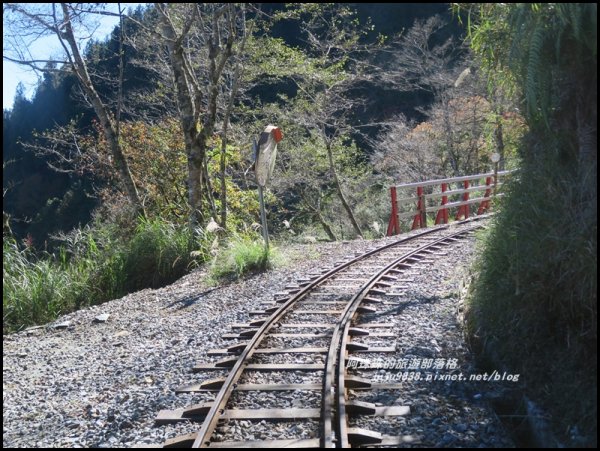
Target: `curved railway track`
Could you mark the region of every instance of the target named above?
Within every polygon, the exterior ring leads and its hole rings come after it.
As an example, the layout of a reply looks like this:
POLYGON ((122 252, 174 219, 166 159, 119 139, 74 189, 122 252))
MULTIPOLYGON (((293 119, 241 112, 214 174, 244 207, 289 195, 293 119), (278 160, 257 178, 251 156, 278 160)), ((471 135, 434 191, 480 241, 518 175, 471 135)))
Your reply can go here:
POLYGON ((394 353, 395 347, 373 347, 352 339, 356 337, 394 338, 392 333, 379 332, 392 324, 369 322, 379 307, 398 304, 384 300, 387 295, 407 287, 398 285, 403 274, 414 270, 425 261, 443 255, 443 248, 465 237, 481 226, 478 218, 460 226, 459 230, 451 231, 448 226, 428 230, 350 258, 331 269, 300 280, 298 285, 286 287, 289 292, 276 294, 273 305, 260 312, 250 312, 260 317, 246 324, 236 324, 231 327, 239 332, 223 336, 238 341, 225 349, 212 350, 208 355, 223 355, 225 359, 195 367, 195 371, 228 371, 227 376, 184 387, 179 392, 216 391, 214 401, 172 411, 161 411, 156 420, 157 424, 194 420, 203 422, 198 431, 166 441, 162 447, 327 447, 349 447, 363 445, 393 446, 406 442, 414 438, 384 436, 368 430, 348 427, 348 417, 356 415, 395 416, 410 414, 410 409, 405 406, 380 407, 351 399, 350 390, 399 389, 400 384, 374 383, 351 374, 347 364, 349 358, 358 359, 361 352, 369 357, 394 353), (224 441, 215 432, 219 423, 229 420, 259 421, 269 427, 267 421, 311 421, 318 426, 317 438, 294 438, 282 440, 224 441), (241 409, 228 406, 234 393, 251 392, 275 392, 290 391, 313 393, 321 391, 319 408, 287 408, 241 409), (242 376, 250 372, 278 374, 292 371, 318 375, 321 383, 240 383, 242 376), (303 363, 290 362, 263 363, 278 356, 292 356, 303 363), (284 340, 292 343, 274 347, 270 344, 284 340), (313 342, 327 340, 326 346, 315 346, 313 342))

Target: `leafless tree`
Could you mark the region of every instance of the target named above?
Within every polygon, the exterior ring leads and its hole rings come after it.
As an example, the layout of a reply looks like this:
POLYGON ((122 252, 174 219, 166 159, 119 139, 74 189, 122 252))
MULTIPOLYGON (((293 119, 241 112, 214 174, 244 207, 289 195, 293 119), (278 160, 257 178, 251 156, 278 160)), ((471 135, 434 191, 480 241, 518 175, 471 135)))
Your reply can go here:
POLYGON ((380 83, 396 90, 403 91, 425 91, 439 98, 440 94, 453 86, 459 75, 465 68, 460 56, 465 54, 466 48, 457 42, 455 38, 450 37, 441 43, 437 35, 447 24, 441 17, 436 15, 426 20, 415 20, 413 26, 404 33, 396 35, 385 44, 379 56, 379 63, 374 65, 371 76, 380 83))
POLYGON ((391 120, 376 147, 376 151, 372 157, 373 166, 379 171, 389 176, 398 183, 407 183, 442 176, 442 158, 436 150, 433 128, 430 124, 424 124, 419 127, 415 123, 408 120, 403 116, 399 116, 391 120))
POLYGON ((326 4, 319 7, 309 7, 307 11, 303 5, 291 12, 299 20, 307 50, 305 69, 291 77, 299 90, 293 108, 294 121, 308 130, 318 132, 325 147, 330 176, 337 195, 357 236, 363 237, 363 233, 356 218, 345 191, 339 172, 334 149, 340 141, 347 140, 352 131, 349 118, 363 101, 349 92, 361 82, 361 65, 359 56, 365 54, 369 49, 360 42, 360 30, 356 25, 352 11, 345 5, 326 4))
POLYGON ((116 115, 103 101, 97 91, 80 48, 82 41, 94 35, 97 25, 94 21, 95 14, 111 14, 104 10, 103 5, 99 4, 65 3, 31 4, 4 3, 3 8, 3 16, 9 32, 6 36, 3 59, 28 66, 37 71, 49 71, 54 67, 59 68, 65 65, 71 69, 79 81, 82 91, 98 118, 105 137, 110 147, 113 163, 134 210, 142 214, 142 205, 126 159, 119 144, 118 108, 116 115), (29 52, 29 48, 36 40, 48 36, 55 36, 64 52, 62 57, 42 59, 34 59, 29 52))
POLYGON ((392 89, 403 91, 425 91, 434 99, 430 107, 418 110, 427 118, 421 125, 407 120, 403 115, 387 123, 376 146, 378 150, 373 159, 378 169, 395 177, 398 181, 407 182, 442 176, 448 176, 474 172, 481 169, 480 156, 485 125, 490 111, 490 104, 484 97, 485 89, 474 68, 475 64, 470 53, 454 39, 450 38, 442 42, 437 35, 447 25, 438 15, 425 21, 417 20, 407 32, 391 40, 382 51, 389 56, 386 61, 389 66, 386 71, 381 71, 374 74, 378 81, 392 89))
POLYGON ((277 160, 277 177, 273 177, 272 185, 275 192, 291 194, 299 198, 299 207, 298 216, 308 217, 319 222, 330 241, 336 241, 337 237, 333 231, 331 224, 327 219, 324 211, 326 202, 330 196, 331 188, 327 175, 329 167, 323 146, 304 136, 302 127, 291 123, 286 128, 286 141, 293 142, 293 150, 281 153, 277 160))

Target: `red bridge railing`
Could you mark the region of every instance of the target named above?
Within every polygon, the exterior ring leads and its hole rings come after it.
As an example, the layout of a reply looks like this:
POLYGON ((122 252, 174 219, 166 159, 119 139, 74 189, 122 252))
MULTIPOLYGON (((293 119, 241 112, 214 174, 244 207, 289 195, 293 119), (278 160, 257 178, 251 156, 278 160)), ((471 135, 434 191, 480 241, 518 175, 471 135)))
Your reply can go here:
POLYGON ((411 230, 427 227, 427 213, 435 213, 435 224, 447 224, 449 220, 450 210, 456 209, 455 219, 468 218, 471 213, 472 205, 479 204, 476 211, 472 212, 478 215, 484 213, 490 209, 490 200, 495 196, 502 196, 495 191, 502 184, 500 180, 512 171, 501 171, 475 175, 411 183, 394 186, 390 188, 392 210, 386 236, 400 233, 401 220, 412 219, 411 230), (470 195, 484 193, 483 196, 472 198, 470 195), (410 197, 398 198, 399 194, 410 197), (411 193, 417 194, 411 197, 411 193), (457 188, 452 185, 459 185, 457 188))

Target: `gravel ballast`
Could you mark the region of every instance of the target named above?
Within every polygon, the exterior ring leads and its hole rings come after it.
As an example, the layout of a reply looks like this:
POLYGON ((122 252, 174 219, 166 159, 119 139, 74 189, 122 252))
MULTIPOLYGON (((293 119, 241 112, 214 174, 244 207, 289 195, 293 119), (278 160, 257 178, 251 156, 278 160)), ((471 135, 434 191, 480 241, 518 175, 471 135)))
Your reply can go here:
MULTIPOLYGON (((221 338, 233 323, 248 323, 250 311, 256 310, 288 285, 316 270, 330 268, 348 254, 363 251, 394 240, 386 237, 380 240, 294 245, 284 251, 290 258, 289 266, 216 288, 206 285, 203 270, 195 271, 169 286, 156 290, 146 289, 107 303, 63 316, 51 325, 31 329, 3 337, 3 447, 126 447, 159 444, 172 437, 198 429, 198 425, 187 423, 158 427, 153 424, 159 410, 180 408, 212 399, 212 393, 174 395, 177 387, 221 376, 226 372, 190 373, 195 363, 219 360, 205 355, 208 350, 230 346, 234 341, 221 338), (95 318, 108 313, 101 321, 95 318)), ((429 352, 445 358, 458 358, 459 369, 466 373, 475 373, 473 359, 466 348, 456 317, 458 287, 474 252, 473 238, 448 248, 448 258, 427 264, 430 275, 410 275, 416 281, 407 294, 413 301, 405 308, 390 314, 384 321, 396 321, 394 332, 403 331, 397 340, 398 357, 429 352)), ((395 435, 414 434, 425 438, 424 446, 512 446, 498 420, 486 404, 486 388, 472 383, 446 383, 432 391, 430 384, 413 382, 401 393, 371 395, 371 402, 401 401, 412 408, 411 414, 381 426, 382 432, 395 435)), ((233 431, 219 431, 227 438, 241 439, 254 436, 258 439, 283 438, 286 428, 305 426, 281 423, 281 435, 267 435, 253 424, 237 422, 233 431)), ((285 401, 291 406, 314 406, 313 397, 305 402, 285 401)), ((307 382, 303 375, 286 373, 285 377, 297 382, 307 382)), ((243 403, 257 405, 256 399, 246 394, 243 403)), ((254 383, 266 376, 259 374, 246 376, 254 383)), ((310 438, 316 429, 311 425, 302 436, 310 438)))

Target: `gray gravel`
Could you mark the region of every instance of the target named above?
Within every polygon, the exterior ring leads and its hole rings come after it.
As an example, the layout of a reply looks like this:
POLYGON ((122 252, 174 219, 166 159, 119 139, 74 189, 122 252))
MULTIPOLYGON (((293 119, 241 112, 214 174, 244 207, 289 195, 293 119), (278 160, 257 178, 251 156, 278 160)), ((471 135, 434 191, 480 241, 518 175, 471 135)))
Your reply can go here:
MULTIPOLYGON (((140 291, 114 301, 66 315, 58 319, 54 324, 64 323, 63 328, 41 327, 3 337, 3 447, 126 447, 163 442, 168 439, 197 429, 197 425, 186 423, 155 428, 152 423, 159 410, 180 408, 212 399, 213 393, 174 395, 174 388, 223 375, 218 372, 192 374, 189 369, 197 363, 218 360, 205 355, 208 350, 230 346, 237 341, 222 339, 221 335, 231 331, 230 324, 249 322, 248 312, 273 299, 273 294, 317 269, 331 268, 347 252, 360 252, 391 239, 326 244, 296 245, 286 250, 292 261, 289 268, 281 268, 232 284, 214 289, 205 284, 204 272, 199 270, 162 289, 140 291), (101 313, 110 315, 105 322, 94 321, 101 313)), ((401 420, 414 427, 408 432, 395 430, 394 435, 439 429, 439 437, 430 439, 437 446, 464 444, 463 436, 474 437, 482 447, 507 443, 496 419, 479 396, 477 404, 467 410, 466 398, 479 394, 478 388, 462 388, 467 391, 458 405, 451 384, 448 392, 436 389, 435 393, 426 393, 430 385, 415 384, 411 389, 418 396, 396 393, 381 399, 413 398, 413 414, 401 420), (432 413, 436 403, 430 401, 425 411, 416 407, 419 399, 439 399, 441 413, 432 413)), ((394 332, 403 331, 399 354, 405 354, 411 347, 432 349, 432 339, 445 357, 467 355, 456 323, 448 345, 432 331, 441 324, 443 336, 448 334, 448 319, 433 320, 432 312, 416 313, 412 320, 414 330, 398 325, 394 332), (429 319, 425 326, 430 342, 422 344, 417 327, 420 319, 429 319)), ((292 437, 294 427, 306 438, 314 437, 316 425, 308 421, 301 424, 279 423, 267 436, 259 422, 231 422, 236 428, 224 428, 220 433, 226 439, 292 437)), ((456 277, 449 280, 447 273, 457 274, 446 263, 440 271, 440 286, 413 294, 416 300, 432 295, 447 302, 424 303, 453 312, 455 299, 442 294, 455 292, 456 277)), ((294 382, 318 382, 318 374, 283 372, 274 374, 248 373, 241 382, 268 382, 272 380, 294 382)), ((323 322, 311 315, 297 315, 297 320, 305 322, 323 322)), ((292 393, 287 405, 298 404, 292 393)), ((302 406, 315 404, 312 398, 302 406)), ((249 397, 243 403, 257 401, 249 397)))
MULTIPOLYGON (((401 385, 399 390, 351 391, 350 399, 374 403, 379 406, 398 405, 411 406, 411 413, 403 417, 352 417, 349 426, 370 429, 386 435, 403 435, 419 438, 418 447, 514 447, 513 441, 506 434, 502 425, 486 403, 486 398, 511 386, 508 382, 491 383, 466 380, 435 380, 435 376, 468 376, 483 373, 476 368, 474 358, 464 343, 462 327, 457 318, 460 310, 461 285, 467 276, 466 262, 470 262, 475 251, 471 239, 444 249, 444 258, 432 258, 429 263, 419 263, 420 271, 406 271, 394 285, 404 285, 410 288, 390 290, 399 295, 375 297, 396 304, 382 308, 375 314, 361 315, 359 322, 394 321, 393 331, 396 336, 396 353, 383 355, 373 354, 357 354, 357 357, 374 361, 378 359, 385 361, 406 362, 409 368, 370 370, 349 370, 354 374, 367 378, 380 377, 385 378, 408 373, 408 380, 385 380, 381 382, 395 382, 401 385), (442 369, 424 368, 437 360, 447 365, 452 359, 451 367, 442 369), (410 381, 411 375, 422 379, 410 381), (411 278, 411 284, 402 282, 411 278)), ((352 340, 374 346, 390 346, 391 342, 372 337, 357 337, 352 340)))

